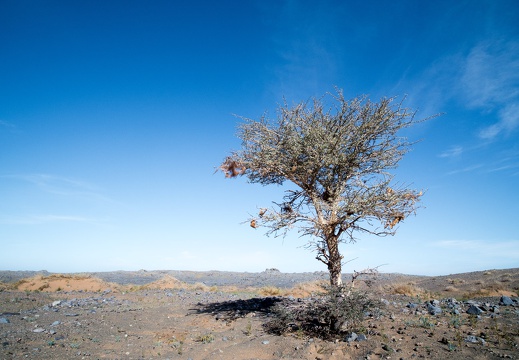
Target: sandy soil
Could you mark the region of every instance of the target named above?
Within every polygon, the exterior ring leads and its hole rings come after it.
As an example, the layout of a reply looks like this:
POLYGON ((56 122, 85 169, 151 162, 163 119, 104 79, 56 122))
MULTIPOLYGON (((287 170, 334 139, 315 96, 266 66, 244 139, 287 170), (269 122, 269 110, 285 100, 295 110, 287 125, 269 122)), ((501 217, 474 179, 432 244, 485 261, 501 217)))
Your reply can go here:
POLYGON ((382 273, 369 289, 362 280, 356 286, 368 290, 378 299, 385 299, 379 315, 366 317, 357 333, 366 335, 366 341, 346 341, 348 331, 336 340, 328 341, 310 337, 298 331, 282 335, 270 334, 264 325, 272 319, 272 306, 277 303, 310 297, 318 291, 317 281, 323 281, 323 274, 285 274, 272 270, 260 274, 208 273, 189 273, 181 280, 180 272, 123 272, 102 274, 26 274, 0 271, 0 329, 0 359, 193 359, 406 359, 416 358, 439 359, 480 359, 519 358, 519 303, 517 299, 519 284, 519 268, 451 275, 447 277, 421 277, 382 273), (442 313, 434 316, 428 312, 427 301, 437 299, 442 313), (472 304, 483 310, 479 317, 466 313, 472 304), (510 295, 512 305, 500 304, 501 295, 510 295))

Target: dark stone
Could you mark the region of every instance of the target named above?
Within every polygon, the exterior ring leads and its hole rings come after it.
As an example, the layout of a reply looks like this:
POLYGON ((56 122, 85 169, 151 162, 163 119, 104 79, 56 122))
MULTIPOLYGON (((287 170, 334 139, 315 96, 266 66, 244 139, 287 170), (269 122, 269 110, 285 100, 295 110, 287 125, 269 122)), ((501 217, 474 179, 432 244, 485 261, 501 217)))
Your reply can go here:
POLYGON ((354 341, 357 340, 358 336, 355 332, 351 332, 353 333, 348 334, 345 339, 345 341, 349 343, 354 341))
POLYGON ((474 305, 472 305, 468 308, 467 312, 468 314, 473 315, 479 315, 483 313, 483 310, 482 310, 478 307, 474 305))
POLYGON ((502 305, 509 306, 514 304, 513 300, 510 297, 506 296, 501 296, 500 303, 502 305))
POLYGON ((428 311, 430 315, 437 315, 442 313, 442 309, 440 307, 432 305, 433 304, 429 303, 427 305, 427 311, 428 311))
POLYGON ((359 342, 363 341, 367 341, 367 338, 365 334, 359 334, 357 337, 356 341, 359 342))

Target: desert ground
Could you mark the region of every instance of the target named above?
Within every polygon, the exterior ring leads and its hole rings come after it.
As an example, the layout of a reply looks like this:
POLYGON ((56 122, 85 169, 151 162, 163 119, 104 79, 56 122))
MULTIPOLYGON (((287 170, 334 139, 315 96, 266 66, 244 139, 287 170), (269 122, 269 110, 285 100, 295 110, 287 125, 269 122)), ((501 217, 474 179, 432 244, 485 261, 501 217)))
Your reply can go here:
MULTIPOLYGON (((327 273, 287 274, 272 268, 260 273, 165 271, 151 271, 68 274, 52 274, 45 271, 37 272, 0 271, 0 359, 244 359, 497 359, 502 358, 519 359, 519 269, 493 270, 433 277, 392 274, 379 274, 374 278, 358 278, 355 289, 366 292, 380 303, 379 310, 368 313, 355 329, 344 328, 342 333, 332 338, 321 338, 297 329, 280 334, 272 332, 268 325, 276 318, 275 305, 288 307, 315 301, 327 279, 327 273)), ((343 274, 345 283, 351 282, 351 274, 343 274)))

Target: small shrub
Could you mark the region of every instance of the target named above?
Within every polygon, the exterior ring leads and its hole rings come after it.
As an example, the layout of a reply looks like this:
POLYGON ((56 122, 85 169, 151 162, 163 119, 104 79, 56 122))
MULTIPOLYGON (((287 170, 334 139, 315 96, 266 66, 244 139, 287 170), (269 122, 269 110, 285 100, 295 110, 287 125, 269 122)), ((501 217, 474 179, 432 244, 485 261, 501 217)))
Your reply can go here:
POLYGON ((215 339, 214 335, 210 333, 209 334, 201 335, 195 340, 198 342, 200 342, 206 344, 213 342, 215 339))
POLYGON ((432 322, 431 322, 430 318, 426 316, 421 316, 418 321, 415 320, 406 322, 406 326, 415 327, 419 327, 427 329, 430 329, 434 327, 436 325, 432 322))
POLYGON ((507 273, 506 273, 502 275, 499 281, 502 282, 510 282, 512 281, 511 276, 511 274, 507 273))
POLYGON ((368 297, 366 293, 354 291, 350 288, 345 286, 337 287, 326 286, 320 296, 309 300, 302 304, 296 303, 296 305, 288 306, 284 303, 278 304, 274 309, 274 319, 266 324, 267 331, 279 334, 293 331, 302 332, 307 335, 327 339, 335 338, 340 335, 346 330, 352 330, 357 328, 368 312, 375 310, 381 306, 379 302, 368 297))
POLYGON ((259 291, 260 294, 266 296, 278 296, 282 295, 282 291, 280 288, 272 286, 264 286, 266 287, 262 287, 259 291))
POLYGON ((460 315, 453 315, 450 320, 449 323, 449 327, 453 327, 457 329, 463 324, 463 321, 460 315))
POLYGON ((252 322, 249 320, 247 324, 246 328, 244 332, 246 336, 251 336, 252 334, 252 322))
POLYGON ((456 278, 454 279, 449 279, 451 278, 447 279, 447 282, 450 284, 454 285, 458 284, 462 284, 465 283, 465 280, 456 278))
POLYGON ((206 292, 208 292, 210 291, 210 287, 200 282, 198 282, 192 285, 192 289, 195 290, 206 292))

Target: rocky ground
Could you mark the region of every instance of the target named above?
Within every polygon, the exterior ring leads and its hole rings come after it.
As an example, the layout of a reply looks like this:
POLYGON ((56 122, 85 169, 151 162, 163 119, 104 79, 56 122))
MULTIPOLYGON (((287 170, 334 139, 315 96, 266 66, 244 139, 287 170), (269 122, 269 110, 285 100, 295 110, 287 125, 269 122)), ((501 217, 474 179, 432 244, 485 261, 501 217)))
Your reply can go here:
MULTIPOLYGON (((478 359, 519 358, 519 301, 517 292, 519 288, 519 269, 498 270, 452 275, 448 277, 421 277, 382 273, 368 289, 365 281, 356 282, 359 288, 368 290, 382 303, 381 310, 370 314, 354 332, 347 331, 335 340, 324 340, 295 331, 282 335, 271 334, 264 325, 273 319, 272 309, 277 303, 287 307, 313 299, 317 290, 316 281, 326 279, 325 273, 287 274, 271 269, 259 274, 214 272, 204 273, 164 271, 146 271, 64 275, 41 273, 0 272, 1 287, 0 296, 0 359, 7 359, 256 359, 409 359, 417 358, 436 359, 478 359)), ((345 282, 352 277, 345 275, 345 282)))

